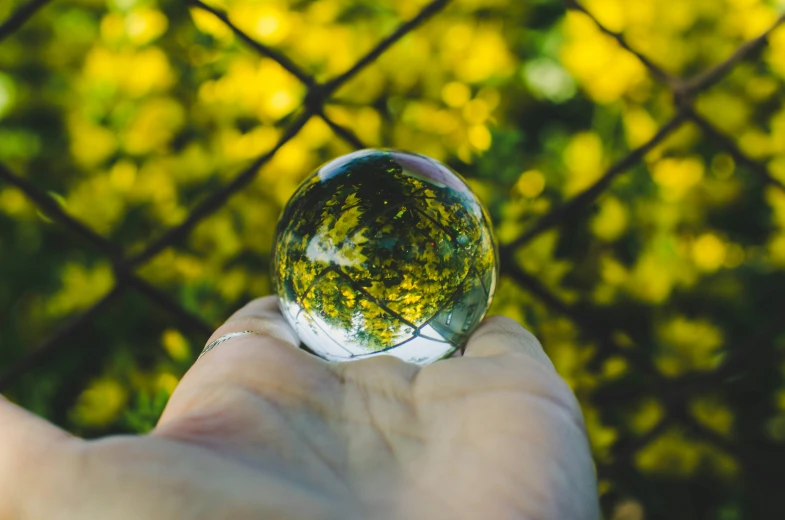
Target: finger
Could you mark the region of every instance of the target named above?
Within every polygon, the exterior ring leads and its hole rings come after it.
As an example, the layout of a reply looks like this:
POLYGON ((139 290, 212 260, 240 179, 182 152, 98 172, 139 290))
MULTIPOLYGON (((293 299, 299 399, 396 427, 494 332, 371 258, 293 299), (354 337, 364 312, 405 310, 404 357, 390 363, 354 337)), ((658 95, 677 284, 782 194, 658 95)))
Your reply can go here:
POLYGON ((23 518, 21 510, 40 499, 43 484, 40 473, 42 468, 48 468, 45 473, 52 475, 66 451, 65 444, 76 439, 48 422, 26 411, 0 396, 0 491, 0 518, 23 518))
POLYGON ((273 399, 308 399, 319 393, 328 382, 329 372, 324 361, 298 348, 299 339, 280 312, 276 298, 271 296, 254 300, 231 316, 208 340, 208 344, 228 334, 250 331, 254 333, 233 337, 219 344, 197 360, 185 375, 173 394, 158 425, 162 424, 197 408, 213 406, 225 399, 227 393, 247 392, 273 399))
POLYGON ((496 374, 497 383, 502 384, 506 376, 514 380, 519 379, 526 391, 531 395, 546 396, 552 403, 557 405, 574 419, 580 430, 585 433, 585 426, 580 407, 574 394, 570 388, 558 373, 535 336, 516 321, 503 316, 494 316, 485 319, 481 325, 469 339, 463 357, 476 359, 501 360, 505 370, 496 374), (519 358, 522 362, 509 362, 503 358, 509 355, 525 356, 519 358))
POLYGON ((252 301, 237 311, 221 326, 215 331, 208 341, 207 344, 226 334, 237 332, 252 331, 260 335, 270 337, 289 344, 295 347, 299 346, 299 339, 296 333, 288 324, 279 309, 278 300, 276 296, 266 296, 252 301))
MULTIPOLYGON (((577 468, 557 476, 560 482, 572 482, 565 488, 575 490, 575 494, 589 497, 575 503, 593 504, 596 487, 585 424, 579 403, 571 389, 557 373, 553 364, 534 335, 514 320, 501 316, 494 316, 486 319, 468 341, 464 356, 478 361, 501 362, 492 364, 504 367, 498 371, 491 371, 495 383, 501 387, 517 387, 523 391, 527 405, 522 414, 536 419, 529 422, 533 438, 541 438, 542 445, 560 446, 553 452, 569 455, 568 460, 562 465, 554 467, 577 468), (518 356, 515 362, 503 358, 511 355, 518 356)), ((594 509, 586 517, 596 517, 596 506, 594 509)), ((542 467, 555 466, 543 462, 542 467)), ((492 409, 490 402, 486 409, 492 409)), ((561 517, 579 517, 562 515, 561 517)), ((471 367, 476 372, 478 367, 471 367)))
POLYGON ((424 368, 433 378, 419 378, 417 391, 421 395, 429 397, 467 393, 465 381, 473 379, 491 381, 494 388, 514 388, 526 394, 544 398, 567 412, 582 423, 580 408, 571 389, 559 374, 535 337, 514 320, 501 316, 493 316, 485 319, 468 340, 461 359, 449 359, 431 364, 424 368))
POLYGON ((521 353, 527 355, 542 366, 550 370, 555 370, 551 361, 545 353, 540 343, 534 335, 514 320, 503 316, 493 316, 485 319, 480 326, 469 339, 464 352, 464 357, 487 357, 503 355, 513 353, 521 353))

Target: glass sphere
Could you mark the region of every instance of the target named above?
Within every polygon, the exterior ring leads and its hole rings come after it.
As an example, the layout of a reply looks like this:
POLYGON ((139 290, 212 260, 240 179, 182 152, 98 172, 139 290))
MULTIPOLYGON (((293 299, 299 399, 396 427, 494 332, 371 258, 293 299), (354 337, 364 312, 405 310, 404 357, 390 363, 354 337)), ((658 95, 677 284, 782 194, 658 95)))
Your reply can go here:
POLYGON ((498 267, 496 244, 487 213, 461 177, 445 165, 429 157, 403 151, 366 149, 337 158, 315 170, 299 187, 285 207, 277 227, 273 255, 273 277, 282 312, 302 340, 315 354, 332 361, 345 361, 382 354, 391 355, 412 363, 425 364, 448 356, 465 342, 487 311, 495 289, 498 267))

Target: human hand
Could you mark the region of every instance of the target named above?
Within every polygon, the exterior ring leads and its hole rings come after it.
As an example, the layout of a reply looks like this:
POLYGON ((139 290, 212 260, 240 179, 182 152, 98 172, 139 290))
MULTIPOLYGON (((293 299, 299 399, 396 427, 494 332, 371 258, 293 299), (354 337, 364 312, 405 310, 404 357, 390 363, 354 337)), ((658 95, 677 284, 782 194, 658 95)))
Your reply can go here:
POLYGON ((198 360, 181 381, 154 431, 144 436, 117 436, 91 441, 77 439, 0 398, 0 520, 143 519, 321 520, 522 519, 594 520, 599 518, 596 481, 581 412, 574 397, 531 334, 509 318, 488 318, 470 339, 463 355, 420 367, 386 355, 347 363, 329 363, 296 348, 297 338, 278 311, 274 297, 253 301, 217 330, 212 339, 231 332, 251 330, 261 334, 234 337, 198 360))

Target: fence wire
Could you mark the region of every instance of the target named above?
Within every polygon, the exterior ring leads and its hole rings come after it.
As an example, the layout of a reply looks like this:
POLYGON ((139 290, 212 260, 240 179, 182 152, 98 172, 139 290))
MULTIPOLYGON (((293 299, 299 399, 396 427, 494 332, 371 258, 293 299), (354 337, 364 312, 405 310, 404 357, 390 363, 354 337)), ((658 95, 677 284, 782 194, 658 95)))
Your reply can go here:
MULTIPOLYGON (((612 355, 624 357, 646 380, 647 386, 665 401, 666 413, 656 425, 640 437, 620 439, 613 447, 610 462, 597 466, 600 477, 612 476, 620 467, 629 465, 636 452, 672 425, 678 424, 704 440, 732 454, 738 452, 739 446, 692 418, 685 408, 686 396, 736 374, 744 366, 743 350, 738 350, 711 373, 667 379, 657 370, 645 350, 621 347, 614 339, 614 333, 624 328, 605 326, 596 310, 573 307, 563 301, 532 274, 525 271, 514 258, 515 254, 544 232, 569 222, 580 215, 607 190, 614 180, 642 162, 646 155, 686 123, 694 123, 709 139, 769 185, 785 191, 785 185, 771 175, 766 166, 745 154, 735 141, 694 110, 695 97, 727 76, 733 69, 767 45, 769 35, 785 21, 785 15, 758 37, 742 45, 722 63, 691 78, 679 78, 667 72, 629 45, 623 36, 607 28, 590 12, 576 0, 564 0, 565 6, 588 16, 600 30, 637 58, 655 80, 669 89, 676 112, 647 142, 616 161, 594 184, 541 217, 517 238, 499 248, 503 272, 549 309, 570 319, 585 337, 597 343, 596 363, 612 355)), ((60 328, 0 376, 0 390, 6 389, 25 373, 46 362, 66 346, 66 337, 91 321, 128 289, 133 289, 172 315, 182 328, 208 336, 214 328, 136 274, 135 270, 187 236, 201 222, 224 206, 231 197, 249 184, 261 168, 314 117, 321 118, 337 136, 357 150, 366 146, 351 130, 328 118, 323 107, 334 92, 375 60, 399 40, 419 27, 449 4, 451 0, 435 0, 424 7, 416 16, 402 24, 342 74, 322 83, 283 53, 257 41, 233 24, 226 13, 199 0, 183 0, 187 5, 208 12, 222 22, 242 41, 259 54, 275 61, 299 80, 308 89, 303 103, 291 116, 286 130, 271 150, 260 156, 224 186, 214 191, 191 211, 184 221, 166 231, 139 253, 131 255, 67 213, 56 199, 0 163, 0 179, 22 191, 43 213, 110 260, 115 272, 115 286, 85 312, 60 328)), ((0 43, 48 4, 50 0, 34 0, 18 8, 0 27, 0 43)), ((782 330, 782 324, 773 324, 751 341, 772 341, 782 330)), ((610 396, 607 405, 624 396, 610 396)))

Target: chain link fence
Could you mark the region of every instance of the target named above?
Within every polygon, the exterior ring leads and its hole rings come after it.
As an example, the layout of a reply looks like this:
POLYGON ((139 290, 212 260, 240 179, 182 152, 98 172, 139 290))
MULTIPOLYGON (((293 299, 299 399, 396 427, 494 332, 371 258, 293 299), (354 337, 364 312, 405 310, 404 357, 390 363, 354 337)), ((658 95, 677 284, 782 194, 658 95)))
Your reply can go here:
MULTIPOLYGON (((717 385, 739 373, 744 367, 744 348, 735 349, 713 372, 667 379, 658 370, 645 349, 619 345, 615 332, 624 328, 606 323, 599 309, 567 304, 533 274, 525 271, 514 258, 515 254, 543 233, 580 217, 609 187, 614 180, 642 162, 643 157, 688 122, 694 123, 714 144, 763 181, 762 185, 785 191, 785 186, 767 170, 767 166, 745 154, 732 137, 724 133, 695 110, 695 97, 714 85, 734 70, 737 65, 753 58, 766 46, 769 35, 785 20, 785 15, 760 36, 746 43, 722 63, 691 78, 674 77, 629 45, 623 36, 605 27, 581 4, 573 0, 565 0, 566 8, 587 14, 601 31, 615 39, 618 45, 636 56, 654 80, 668 88, 676 113, 646 143, 619 159, 593 184, 566 202, 553 208, 516 238, 500 247, 502 271, 551 310, 571 320, 585 337, 596 343, 598 349, 594 364, 615 355, 624 358, 652 392, 664 400, 666 412, 659 422, 645 434, 635 438, 625 438, 614 444, 609 463, 597 464, 600 478, 617 478, 626 472, 635 453, 675 423, 688 429, 691 433, 737 457, 744 457, 748 450, 695 420, 684 405, 692 393, 717 385)), ((6 390, 24 374, 45 363, 67 346, 67 339, 73 332, 91 321, 129 289, 137 291, 172 316, 182 329, 208 336, 214 327, 138 275, 135 271, 167 248, 183 240, 198 224, 221 208, 228 199, 248 185, 263 166, 313 118, 320 118, 342 139, 356 149, 365 148, 363 141, 352 130, 333 121, 324 111, 325 103, 336 90, 349 81, 403 37, 435 16, 449 4, 450 0, 435 0, 381 41, 344 73, 320 83, 307 71, 278 50, 255 40, 232 23, 227 14, 198 0, 184 0, 189 6, 206 11, 221 21, 246 45, 261 55, 274 60, 298 79, 307 88, 307 95, 285 131, 272 149, 252 162, 248 167, 197 205, 181 223, 164 232, 141 252, 128 256, 121 246, 106 239, 72 216, 44 190, 0 163, 0 180, 19 189, 47 216, 112 262, 116 282, 111 291, 76 318, 67 323, 0 375, 0 390, 6 390)), ((20 8, 0 26, 0 43, 48 4, 50 0, 33 0, 20 8)), ((782 331, 783 323, 772 323, 749 341, 764 345, 771 344, 782 331)), ((616 395, 599 395, 596 403, 602 407, 613 406, 616 395)))

